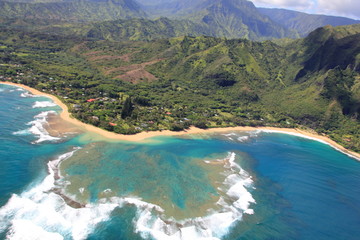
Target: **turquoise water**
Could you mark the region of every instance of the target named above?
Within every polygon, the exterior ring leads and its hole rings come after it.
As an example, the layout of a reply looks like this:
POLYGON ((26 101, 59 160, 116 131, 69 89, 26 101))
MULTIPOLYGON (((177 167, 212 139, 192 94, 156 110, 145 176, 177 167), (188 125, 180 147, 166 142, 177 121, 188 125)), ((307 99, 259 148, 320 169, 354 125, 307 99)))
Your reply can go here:
MULTIPOLYGON (((19 95, 26 93, 21 89, 4 85, 0 85, 0 121, 1 125, 0 130, 0 153, 1 163, 0 174, 1 178, 0 185, 0 204, 4 205, 12 193, 19 193, 31 182, 45 175, 39 176, 39 172, 46 174, 44 164, 48 161, 48 157, 59 152, 64 151, 63 146, 50 144, 42 145, 30 143, 39 139, 28 131, 33 125, 25 125, 28 123, 35 120, 33 117, 46 110, 50 110, 50 108, 32 108, 36 101, 48 101, 48 98, 39 97, 35 98, 23 97, 19 95), (17 132, 19 134, 13 134, 17 132)), ((51 108, 51 110, 60 110, 57 108, 51 108)))
POLYGON ((360 234, 360 162, 322 143, 301 137, 271 132, 232 133, 175 137, 161 137, 142 143, 91 141, 80 136, 69 139, 50 138, 41 127, 47 111, 59 111, 58 107, 52 106, 47 98, 30 96, 14 87, 0 85, 0 164, 0 239, 62 239, 262 239, 357 239, 360 234), (68 206, 56 192, 64 194, 87 207, 77 208, 68 206), (60 179, 56 177, 60 160, 60 179))

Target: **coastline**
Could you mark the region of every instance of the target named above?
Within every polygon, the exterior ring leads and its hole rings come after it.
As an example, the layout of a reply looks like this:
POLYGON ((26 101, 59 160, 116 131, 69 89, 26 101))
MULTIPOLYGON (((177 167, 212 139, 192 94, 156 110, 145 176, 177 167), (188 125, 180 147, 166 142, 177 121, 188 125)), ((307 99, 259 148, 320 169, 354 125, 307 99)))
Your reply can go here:
POLYGON ((61 107, 63 111, 61 112, 60 117, 62 120, 75 125, 84 130, 95 133, 109 139, 116 140, 131 141, 136 142, 145 140, 152 137, 161 136, 177 136, 189 134, 200 134, 235 131, 254 131, 275 132, 299 136, 312 139, 327 144, 340 151, 360 161, 360 154, 349 150, 327 137, 317 134, 317 133, 294 128, 261 127, 245 127, 243 126, 235 127, 202 129, 194 127, 191 127, 185 131, 175 132, 169 130, 149 132, 143 132, 133 135, 124 135, 111 132, 105 130, 82 122, 72 117, 67 107, 60 99, 53 95, 45 93, 22 84, 0 81, 0 84, 10 85, 23 88, 35 95, 45 96, 53 100, 55 104, 61 107))

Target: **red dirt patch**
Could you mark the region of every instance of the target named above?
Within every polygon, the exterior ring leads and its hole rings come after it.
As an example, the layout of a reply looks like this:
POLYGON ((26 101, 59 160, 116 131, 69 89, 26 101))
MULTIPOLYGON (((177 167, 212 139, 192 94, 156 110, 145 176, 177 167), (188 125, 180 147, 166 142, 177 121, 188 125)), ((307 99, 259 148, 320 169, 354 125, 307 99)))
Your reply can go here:
POLYGON ((117 76, 114 78, 120 79, 127 82, 130 82, 135 84, 141 82, 151 82, 157 80, 157 78, 152 74, 145 70, 146 69, 137 69, 129 71, 124 74, 117 76))
POLYGON ((131 56, 135 53, 137 52, 132 52, 134 53, 130 53, 120 56, 120 59, 126 62, 130 62, 131 60, 131 56))

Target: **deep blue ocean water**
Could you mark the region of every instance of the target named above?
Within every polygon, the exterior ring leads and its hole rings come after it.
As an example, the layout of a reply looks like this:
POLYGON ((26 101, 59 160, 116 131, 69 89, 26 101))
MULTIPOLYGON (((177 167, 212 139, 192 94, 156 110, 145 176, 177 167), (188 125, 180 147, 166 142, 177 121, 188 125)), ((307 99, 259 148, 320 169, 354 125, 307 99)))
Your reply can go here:
POLYGON ((52 106, 46 97, 32 97, 16 87, 0 85, 0 239, 182 239, 280 239, 360 239, 360 162, 320 142, 305 138, 285 134, 260 132, 215 134, 174 137, 158 137, 146 142, 134 143, 124 142, 90 141, 91 137, 78 136, 71 139, 54 139, 46 135, 41 126, 47 111, 59 111, 58 106, 52 106), (69 206, 54 190, 60 190, 64 194, 87 207, 77 209, 69 206), (62 178, 55 180, 53 170, 47 166, 55 166, 56 160, 61 160, 60 171, 62 178))

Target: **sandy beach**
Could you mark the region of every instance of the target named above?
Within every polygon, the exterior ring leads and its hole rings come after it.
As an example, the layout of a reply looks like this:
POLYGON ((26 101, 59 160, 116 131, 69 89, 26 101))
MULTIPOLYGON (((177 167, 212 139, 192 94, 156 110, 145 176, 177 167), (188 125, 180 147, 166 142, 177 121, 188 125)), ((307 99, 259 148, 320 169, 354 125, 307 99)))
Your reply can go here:
POLYGON ((307 131, 299 129, 284 128, 268 127, 235 127, 219 128, 201 129, 193 127, 187 130, 178 132, 174 132, 169 130, 161 131, 147 132, 143 132, 133 135, 124 135, 110 132, 88 124, 86 124, 72 117, 68 110, 68 107, 58 98, 50 94, 44 93, 40 91, 22 84, 13 83, 9 82, 1 82, 0 80, 0 84, 5 84, 20 87, 25 89, 35 95, 45 96, 53 100, 56 104, 60 106, 63 110, 60 115, 63 120, 69 123, 73 124, 77 126, 82 130, 89 131, 100 135, 106 138, 115 140, 132 141, 141 141, 152 137, 159 136, 176 136, 188 134, 201 134, 222 132, 241 131, 261 131, 276 132, 300 136, 313 139, 330 145, 336 149, 360 161, 360 154, 349 150, 327 137, 318 134, 314 131, 307 131))

